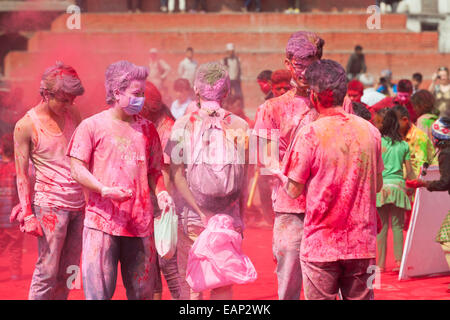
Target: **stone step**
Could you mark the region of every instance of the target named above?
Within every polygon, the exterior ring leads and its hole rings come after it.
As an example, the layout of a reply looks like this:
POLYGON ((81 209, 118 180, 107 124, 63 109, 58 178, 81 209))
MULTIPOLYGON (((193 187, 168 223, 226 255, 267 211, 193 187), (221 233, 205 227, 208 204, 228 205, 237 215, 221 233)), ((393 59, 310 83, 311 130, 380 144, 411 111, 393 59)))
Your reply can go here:
MULTIPOLYGON (((103 75, 104 71, 109 64, 121 60, 128 60, 139 65, 148 65, 148 53, 102 53, 67 51, 60 53, 51 53, 16 51, 8 54, 5 60, 6 78, 27 78, 32 73, 40 73, 56 61, 60 60, 75 67, 79 73, 89 77, 103 75), (91 73, 95 70, 95 74, 91 73)), ((426 77, 431 77, 438 66, 447 64, 450 59, 450 54, 439 54, 432 52, 388 52, 384 53, 366 52, 365 54, 368 70, 376 76, 382 70, 388 68, 393 71, 393 76, 397 79, 401 77, 410 77, 414 72, 419 71, 426 77)), ((284 52, 263 52, 261 53, 239 53, 242 70, 242 74, 245 79, 255 79, 259 72, 265 69, 276 70, 284 67, 283 61, 285 56, 284 52)), ((165 54, 164 59, 172 67, 171 78, 176 79, 178 64, 184 57, 183 53, 176 54, 165 54)), ((196 53, 195 59, 199 64, 211 61, 219 61, 225 56, 221 53, 196 53)), ((336 60, 345 67, 349 56, 351 52, 344 52, 336 53, 325 50, 323 58, 336 60)))
MULTIPOLYGON (((101 32, 152 31, 198 31, 213 30, 219 32, 243 31, 248 32, 296 31, 301 29, 316 30, 346 30, 359 31, 367 29, 367 21, 370 16, 369 14, 323 13, 288 14, 278 13, 245 14, 239 13, 178 14, 148 13, 135 14, 117 13, 104 14, 83 13, 80 18, 82 32, 90 32, 94 31, 101 32)), ((390 14, 381 16, 381 30, 401 30, 406 28, 407 16, 402 14, 390 14)), ((67 27, 67 21, 70 16, 65 14, 58 17, 52 24, 52 31, 65 32, 70 31, 67 27)))
MULTIPOLYGON (((292 32, 213 32, 209 31, 199 32, 122 32, 114 33, 92 32, 52 32, 42 31, 36 33, 29 41, 28 50, 45 52, 84 51, 107 52, 123 51, 148 52, 149 48, 155 47, 164 52, 181 51, 189 46, 200 51, 225 51, 225 47, 228 42, 234 42, 237 51, 268 51, 285 47, 292 32)), ((325 46, 327 51, 340 50, 352 50, 355 45, 362 45, 365 50, 380 51, 411 51, 438 50, 438 32, 425 32, 417 33, 402 31, 393 32, 392 31, 376 31, 346 32, 319 32, 326 42, 325 46)))

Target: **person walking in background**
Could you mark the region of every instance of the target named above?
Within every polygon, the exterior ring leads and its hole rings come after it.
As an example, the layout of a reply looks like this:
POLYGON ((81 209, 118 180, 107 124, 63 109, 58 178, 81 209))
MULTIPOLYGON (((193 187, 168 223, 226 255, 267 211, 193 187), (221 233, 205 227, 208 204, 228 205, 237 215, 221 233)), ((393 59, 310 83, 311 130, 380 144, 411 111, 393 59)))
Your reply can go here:
POLYGON ((38 256, 29 291, 29 300, 66 300, 69 293, 67 282, 69 275, 67 267, 75 265, 79 266, 82 242, 85 199, 82 188, 71 176, 70 160, 65 153, 72 135, 81 120, 79 112, 72 102, 85 91, 76 70, 60 61, 57 64, 46 69, 42 76, 40 89, 41 101, 16 123, 14 134, 15 156, 18 193, 20 201, 19 211, 13 211, 11 220, 18 219, 22 231, 38 237, 38 256), (32 182, 29 173, 29 160, 33 163, 36 173, 36 181, 34 185, 34 197, 31 190, 32 182))
POLYGON ((17 222, 10 222, 10 215, 13 209, 19 202, 17 190, 15 165, 14 160, 14 145, 12 133, 5 133, 0 139, 0 223, 0 256, 7 252, 10 258, 9 271, 11 280, 20 280, 22 275, 22 265, 23 233, 19 231, 19 226, 17 222))
POLYGON ((226 45, 227 55, 223 60, 223 63, 227 70, 230 78, 231 85, 231 89, 230 94, 235 95, 242 95, 241 80, 241 66, 240 61, 238 57, 235 52, 235 47, 233 43, 229 43, 226 45))
POLYGON ((410 200, 405 189, 405 180, 403 176, 403 166, 405 166, 407 174, 407 179, 415 179, 410 160, 410 152, 408 144, 403 140, 400 131, 400 126, 395 111, 391 109, 383 109, 376 112, 382 119, 382 125, 380 129, 382 140, 382 157, 384 165, 383 176, 383 188, 377 195, 377 206, 379 215, 382 222, 382 228, 380 232, 377 236, 378 265, 381 272, 385 271, 387 247, 387 235, 390 221, 393 234, 395 262, 396 266, 392 271, 398 271, 399 269, 403 252, 403 233, 405 214, 405 210, 411 210, 410 200))
POLYGON ((367 69, 365 61, 365 57, 363 53, 363 49, 362 46, 358 45, 354 47, 354 52, 349 58, 347 64, 346 70, 349 81, 350 80, 357 78, 360 74, 365 73, 366 73, 367 69))
POLYGON ((432 125, 438 118, 437 111, 434 107, 435 103, 435 97, 429 91, 425 90, 419 90, 411 96, 411 102, 416 113, 418 117, 416 122, 417 128, 427 133, 428 137, 432 140, 432 125))
POLYGON ((441 117, 450 117, 450 88, 449 69, 446 67, 440 67, 437 72, 433 75, 432 79, 432 83, 430 85, 428 90, 433 93, 436 99, 436 103, 435 106, 438 110, 441 117))
POLYGON ((195 78, 195 73, 199 64, 193 59, 194 55, 194 51, 192 47, 188 47, 186 50, 186 57, 179 63, 178 70, 178 74, 180 78, 187 79, 189 82, 191 86, 193 86, 195 78))
POLYGON ((176 97, 171 106, 170 110, 175 119, 178 119, 185 115, 187 108, 191 103, 193 99, 192 98, 192 89, 188 80, 186 79, 177 79, 174 83, 174 89, 176 97))
POLYGON ((339 290, 343 300, 374 300, 373 289, 367 284, 371 274, 367 272, 368 267, 375 264, 377 225, 376 193, 381 190, 383 183, 382 173, 384 169, 381 148, 381 137, 379 131, 367 121, 355 115, 348 113, 341 107, 347 90, 346 72, 340 64, 331 60, 321 60, 313 63, 306 69, 305 78, 310 85, 311 91, 310 98, 320 115, 317 120, 306 125, 297 131, 283 161, 283 174, 289 178, 284 187, 290 197, 296 198, 303 194, 307 197, 303 236, 300 253, 305 299, 310 300, 336 300, 339 290))

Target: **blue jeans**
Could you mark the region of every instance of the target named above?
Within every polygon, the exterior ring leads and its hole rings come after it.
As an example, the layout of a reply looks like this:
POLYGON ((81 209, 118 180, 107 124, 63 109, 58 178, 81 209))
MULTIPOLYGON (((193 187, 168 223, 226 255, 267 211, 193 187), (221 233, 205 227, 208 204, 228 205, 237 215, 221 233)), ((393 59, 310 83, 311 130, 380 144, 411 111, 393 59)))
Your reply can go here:
POLYGON ((277 269, 276 269, 278 284, 278 296, 279 300, 299 300, 302 286, 302 274, 300 260, 300 251, 301 241, 303 234, 303 230, 304 214, 280 213, 276 213, 274 221, 273 238, 273 242, 272 246, 273 254, 277 261, 277 269))
POLYGON ((43 236, 38 238, 38 256, 30 287, 29 296, 29 300, 66 300, 70 290, 66 280, 74 273, 68 272, 70 266, 79 266, 82 243, 82 235, 84 216, 84 208, 80 211, 70 211, 61 209, 33 206, 33 211, 42 228, 43 236))
POLYGON ((153 292, 156 275, 156 262, 157 256, 153 237, 130 237, 114 236, 101 231, 85 227, 83 233, 82 273, 84 294, 87 300, 108 300, 112 298, 116 287, 118 263, 120 262, 123 282, 128 300, 149 300, 153 299, 153 292))
POLYGON ((158 266, 155 287, 155 293, 162 293, 162 285, 161 272, 162 272, 167 283, 171 295, 174 300, 178 300, 180 297, 181 288, 180 290, 180 278, 178 270, 177 257, 176 251, 174 255, 171 259, 167 259, 161 258, 158 254, 158 266))
MULTIPOLYGON (((261 0, 255 0, 255 7, 256 9, 260 9, 261 7, 261 0)), ((253 0, 246 0, 244 5, 247 9, 249 7, 253 0)))

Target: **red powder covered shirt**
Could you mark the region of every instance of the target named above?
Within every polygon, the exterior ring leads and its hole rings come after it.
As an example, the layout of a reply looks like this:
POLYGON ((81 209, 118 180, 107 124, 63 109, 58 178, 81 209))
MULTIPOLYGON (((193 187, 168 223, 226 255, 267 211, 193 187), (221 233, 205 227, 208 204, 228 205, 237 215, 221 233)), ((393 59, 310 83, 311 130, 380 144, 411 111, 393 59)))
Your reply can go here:
POLYGON ((121 187, 133 190, 134 197, 124 202, 119 202, 106 198, 95 192, 90 192, 86 212, 84 226, 91 228, 116 236, 145 237, 153 235, 153 209, 150 197, 150 188, 148 182, 148 175, 157 176, 161 174, 162 163, 163 159, 161 146, 157 131, 151 122, 139 116, 135 116, 135 121, 131 123, 124 122, 113 118, 108 109, 82 121, 74 133, 70 142, 67 153, 70 156, 88 163, 90 172, 104 185, 110 187, 121 187))
POLYGON ((341 107, 336 115, 325 116, 302 128, 295 136, 292 148, 284 160, 283 171, 293 181, 306 185, 306 211, 304 223, 304 232, 301 245, 301 260, 313 262, 328 262, 340 260, 375 258, 376 252, 377 219, 376 202, 376 188, 377 174, 382 173, 384 167, 382 158, 380 133, 373 125, 358 116, 346 113, 341 107))
MULTIPOLYGON (((307 124, 311 123, 318 117, 318 113, 312 106, 308 97, 296 96, 296 89, 292 89, 283 95, 266 101, 258 110, 254 127, 253 133, 259 137, 269 139, 278 146, 280 164, 293 138, 296 131, 307 124)), ((290 198, 281 186, 281 181, 277 178, 272 194, 273 208, 275 212, 288 213, 305 213, 305 198, 303 195, 296 199, 290 198)))

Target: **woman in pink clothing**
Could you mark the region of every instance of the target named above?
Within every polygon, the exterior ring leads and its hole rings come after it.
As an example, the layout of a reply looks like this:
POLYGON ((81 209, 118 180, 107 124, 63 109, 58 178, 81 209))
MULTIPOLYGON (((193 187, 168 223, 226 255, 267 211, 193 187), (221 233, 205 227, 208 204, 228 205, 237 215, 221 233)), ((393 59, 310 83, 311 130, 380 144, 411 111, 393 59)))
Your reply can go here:
POLYGON ((83 226, 85 201, 81 186, 72 179, 70 172, 70 162, 65 153, 69 140, 80 120, 79 114, 73 103, 76 97, 84 93, 84 89, 76 72, 72 67, 58 63, 45 71, 42 77, 40 91, 42 98, 38 105, 28 111, 24 117, 17 122, 14 133, 16 170, 20 207, 12 213, 11 219, 19 220, 21 230, 29 234, 38 236, 39 255, 29 293, 29 299, 67 299, 69 291, 66 281, 71 274, 67 268, 73 265, 78 266, 81 252, 81 237, 83 226), (29 173, 29 160, 35 166, 36 178, 33 198, 29 173))

